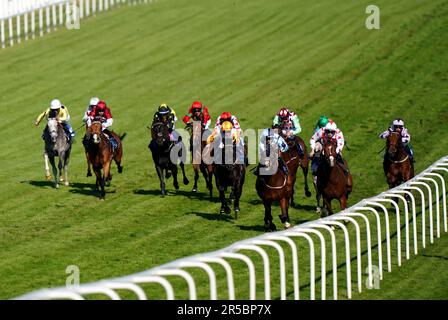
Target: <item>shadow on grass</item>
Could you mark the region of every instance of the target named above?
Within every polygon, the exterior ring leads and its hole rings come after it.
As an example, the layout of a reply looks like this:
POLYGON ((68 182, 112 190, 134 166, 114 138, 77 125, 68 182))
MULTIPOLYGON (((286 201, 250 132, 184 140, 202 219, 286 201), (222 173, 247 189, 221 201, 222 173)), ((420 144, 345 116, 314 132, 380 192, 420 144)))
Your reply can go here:
POLYGON ((228 214, 230 215, 225 214, 215 213, 193 212, 188 212, 187 215, 195 215, 204 219, 205 219, 213 221, 229 221, 229 222, 234 220, 234 218, 233 214, 228 214))
POLYGON ((264 226, 262 225, 249 226, 243 225, 238 225, 237 227, 241 230, 246 231, 250 231, 265 232, 264 226))
POLYGON ((27 180, 23 181, 20 181, 21 184, 27 183, 33 186, 44 188, 54 188, 54 185, 53 180, 42 180, 38 181, 32 180, 27 180))
MULTIPOLYGON (((69 192, 76 194, 80 194, 85 195, 97 197, 99 196, 99 192, 97 191, 95 183, 70 183, 70 188, 69 192)), ((117 191, 109 189, 111 188, 106 186, 105 189, 106 197, 108 193, 109 194, 114 193, 117 191)))
MULTIPOLYGON (((173 196, 177 195, 184 196, 191 199, 208 200, 214 202, 219 202, 219 199, 215 197, 210 198, 209 193, 201 192, 195 192, 183 190, 175 190, 167 189, 166 192, 166 196, 173 196)), ((160 189, 152 190, 139 189, 135 189, 132 193, 139 195, 151 195, 158 196, 162 197, 161 191, 160 189)))

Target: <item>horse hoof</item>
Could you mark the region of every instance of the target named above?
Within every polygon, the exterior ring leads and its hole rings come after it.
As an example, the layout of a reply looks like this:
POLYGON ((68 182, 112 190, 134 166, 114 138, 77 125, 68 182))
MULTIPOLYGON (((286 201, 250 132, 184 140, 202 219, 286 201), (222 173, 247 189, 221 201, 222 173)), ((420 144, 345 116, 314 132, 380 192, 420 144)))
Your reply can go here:
POLYGON ((316 213, 320 214, 322 211, 323 210, 319 207, 316 207, 316 213))
POLYGON ((178 184, 174 184, 174 188, 177 190, 179 190, 179 185, 178 184))
POLYGON ((184 185, 188 185, 189 184, 189 180, 186 178, 184 178, 183 181, 184 185))
POLYGON ((287 229, 291 228, 291 224, 289 222, 285 222, 284 224, 284 228, 287 229))
POLYGON ((69 182, 67 180, 64 184, 65 186, 69 186, 69 182))
POLYGON ((109 187, 111 183, 109 182, 111 181, 106 181, 105 184, 105 186, 109 187))
POLYGON ((197 188, 193 188, 192 191, 193 192, 197 192, 197 188))
POLYGON ((312 194, 311 193, 308 189, 307 191, 305 191, 306 198, 307 197, 311 197, 312 194))
POLYGON ((55 184, 55 188, 58 189, 59 189, 59 184, 55 184))
POLYGON ((169 172, 167 172, 165 176, 166 179, 169 179, 171 177, 171 173, 169 172))
POLYGON ((47 181, 51 180, 51 175, 46 175, 46 177, 45 177, 47 181))
POLYGON ((122 173, 123 172, 123 168, 124 167, 120 166, 118 168, 118 173, 122 173))
POLYGON ((104 201, 105 200, 104 197, 100 197, 99 199, 100 201, 104 201))
POLYGON ((276 231, 276 227, 274 223, 270 222, 271 223, 265 223, 264 227, 266 232, 272 231, 276 231))
POLYGON ((62 177, 60 177, 59 182, 63 182, 64 180, 64 178, 62 177))
POLYGON ((238 207, 234 207, 234 212, 236 212, 236 213, 240 211, 240 208, 238 207))
POLYGON ((91 171, 88 171, 86 176, 89 177, 93 176, 92 175, 91 171))
POLYGON ((231 211, 230 207, 226 207, 225 210, 225 214, 230 214, 231 212, 231 211))

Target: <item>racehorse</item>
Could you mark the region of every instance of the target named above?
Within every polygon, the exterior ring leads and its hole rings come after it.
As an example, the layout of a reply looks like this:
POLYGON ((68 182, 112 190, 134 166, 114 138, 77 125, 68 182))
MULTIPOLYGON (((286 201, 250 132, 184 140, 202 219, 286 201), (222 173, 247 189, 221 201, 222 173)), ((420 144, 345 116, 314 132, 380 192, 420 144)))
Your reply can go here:
MULTIPOLYGON (((170 141, 169 132, 169 128, 164 124, 160 122, 152 124, 151 131, 151 141, 148 147, 150 149, 155 166, 160 182, 162 197, 166 195, 165 177, 169 178, 172 173, 173 179, 173 186, 177 191, 179 188, 179 184, 177 178, 178 171, 177 164, 172 162, 170 156, 171 151, 174 146, 174 142, 170 141)), ((183 182, 186 186, 189 182, 185 174, 184 162, 180 162, 180 166, 183 174, 183 182)))
POLYGON ((404 182, 408 181, 414 177, 414 168, 411 161, 409 156, 405 150, 403 144, 401 140, 401 136, 398 132, 393 132, 387 137, 386 146, 386 153, 384 158, 383 165, 384 172, 386 176, 389 188, 393 188, 404 182))
MULTIPOLYGON (((265 209, 264 226, 266 231, 276 231, 276 226, 272 221, 271 206, 274 201, 280 201, 281 213, 279 216, 285 228, 289 228, 290 227, 288 210, 290 198, 293 198, 294 186, 296 179, 296 174, 301 161, 298 154, 294 141, 288 141, 288 150, 279 154, 288 170, 286 174, 282 169, 279 162, 276 173, 272 175, 264 175, 258 174, 256 181, 256 188, 258 196, 262 199, 265 209)), ((267 147, 269 147, 268 140, 267 143, 267 147)))
POLYGON ((44 132, 45 149, 44 153, 46 176, 48 180, 51 177, 48 164, 48 160, 50 161, 52 168, 55 188, 59 188, 59 181, 64 181, 62 174, 62 168, 64 168, 65 178, 65 186, 69 185, 68 176, 68 167, 71 150, 71 143, 67 141, 65 132, 61 124, 54 118, 49 118, 47 122, 47 126, 44 132), (59 171, 59 180, 58 177, 58 171, 55 164, 55 156, 59 157, 58 167, 59 171))
POLYGON ((246 147, 242 150, 241 146, 234 142, 229 142, 230 139, 223 139, 221 136, 213 141, 215 148, 213 148, 214 154, 213 171, 217 189, 219 190, 219 194, 221 205, 220 213, 230 214, 231 210, 228 204, 225 193, 229 186, 231 189, 231 196, 229 200, 233 200, 234 210, 236 220, 240 209, 239 204, 245 179, 246 165, 246 147), (222 148, 217 147, 219 144, 222 148))
MULTIPOLYGON (((284 127, 280 127, 279 134, 287 141, 294 141, 293 148, 297 148, 298 144, 301 148, 303 155, 299 159, 299 165, 302 170, 304 178, 304 190, 306 197, 310 197, 311 193, 309 189, 307 177, 309 168, 309 158, 306 145, 304 141, 298 136, 294 136, 294 140, 287 138, 286 133, 288 128, 284 127)), ((294 189, 291 198, 291 206, 295 206, 294 199, 294 189)), ((279 129, 279 126, 273 126, 273 129, 279 129)), ((298 158, 299 156, 298 152, 297 154, 298 158)))
POLYGON ((105 185, 109 183, 112 179, 110 168, 113 159, 117 165, 118 172, 122 174, 123 167, 121 166, 122 154, 123 153, 121 140, 124 135, 121 137, 117 136, 114 132, 110 131, 108 132, 114 137, 118 145, 114 151, 112 145, 105 133, 102 130, 102 123, 99 121, 93 121, 91 125, 88 129, 88 139, 87 150, 89 162, 91 163, 93 170, 96 176, 96 186, 99 191, 99 196, 100 200, 105 200, 105 185))
POLYGON ((203 124, 201 124, 201 132, 196 132, 193 127, 193 125, 191 122, 187 124, 186 129, 190 134, 190 150, 192 153, 193 160, 194 180, 194 185, 192 191, 197 193, 197 184, 199 177, 199 172, 201 172, 206 182, 207 187, 209 191, 210 197, 212 197, 213 191, 213 182, 212 184, 213 176, 213 165, 205 163, 202 158, 202 153, 207 144, 205 140, 202 139, 203 135, 206 131, 203 124), (200 134, 201 148, 193 148, 193 137, 200 134), (200 158, 201 164, 195 163, 195 160, 199 160, 200 158))
MULTIPOLYGON (((331 206, 331 201, 336 198, 340 204, 341 210, 346 209, 348 197, 352 190, 352 177, 349 172, 346 174, 340 164, 338 163, 336 150, 337 146, 337 142, 328 140, 323 146, 322 154, 319 161, 319 165, 316 173, 317 177, 317 190, 322 196, 327 211, 329 215, 333 214, 331 206)), ((346 161, 344 159, 345 166, 348 168, 346 161)))

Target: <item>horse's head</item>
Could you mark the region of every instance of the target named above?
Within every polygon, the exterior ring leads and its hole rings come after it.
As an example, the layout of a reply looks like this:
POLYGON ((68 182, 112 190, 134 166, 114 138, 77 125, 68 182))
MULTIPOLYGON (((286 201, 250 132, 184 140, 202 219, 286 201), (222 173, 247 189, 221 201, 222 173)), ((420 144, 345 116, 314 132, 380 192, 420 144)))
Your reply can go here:
POLYGON ((99 144, 101 140, 102 126, 101 122, 97 121, 94 121, 89 128, 90 134, 91 138, 92 136, 93 141, 95 144, 99 144))
POLYGON ((332 167, 334 166, 336 157, 337 155, 336 148, 337 150, 337 142, 332 140, 328 140, 323 147, 322 155, 323 155, 328 164, 332 167))
POLYGON ((168 127, 163 123, 159 122, 152 125, 151 130, 152 139, 156 141, 159 146, 163 145, 166 141, 169 141, 169 136, 168 127))
POLYGON ((401 137, 399 133, 397 132, 392 132, 387 138, 387 152, 390 157, 394 157, 400 145, 401 141, 401 137))
POLYGON ((52 142, 56 142, 56 140, 58 136, 58 128, 59 124, 57 120, 54 118, 49 118, 47 122, 48 131, 50 135, 52 142))

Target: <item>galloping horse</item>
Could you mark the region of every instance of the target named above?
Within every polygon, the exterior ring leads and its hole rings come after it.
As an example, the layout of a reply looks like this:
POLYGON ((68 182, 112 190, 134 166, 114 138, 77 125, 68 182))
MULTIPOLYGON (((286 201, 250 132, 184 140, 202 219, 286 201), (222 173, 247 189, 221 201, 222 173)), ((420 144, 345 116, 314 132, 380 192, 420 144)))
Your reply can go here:
POLYGON ((245 179, 246 165, 246 151, 245 147, 241 152, 241 145, 237 146, 235 142, 231 143, 225 139, 221 137, 214 140, 214 156, 213 171, 215 178, 216 186, 219 191, 221 206, 220 213, 230 214, 231 210, 228 204, 225 194, 228 187, 231 187, 231 200, 233 199, 234 210, 236 219, 240 209, 239 204, 245 179), (216 147, 216 146, 222 143, 223 148, 216 147), (229 159, 231 155, 233 157, 229 159))
MULTIPOLYGON (((309 188, 307 179, 309 167, 309 158, 306 145, 304 141, 298 136, 294 136, 294 143, 291 148, 297 148, 296 144, 297 145, 301 145, 300 146, 303 152, 303 154, 301 158, 299 158, 299 165, 301 168, 303 173, 304 179, 304 190, 306 197, 310 197, 311 195, 309 188)), ((291 139, 288 139, 285 133, 286 133, 285 128, 281 127, 279 131, 280 135, 286 140, 284 141, 291 141, 291 139)), ((294 189, 291 198, 291 206, 295 206, 294 199, 294 189)), ((279 127, 273 126, 274 129, 279 127)), ((299 157, 299 155, 297 152, 297 156, 299 157)))
MULTIPOLYGON (((329 215, 333 214, 331 206, 331 201, 336 198, 340 204, 341 210, 346 209, 348 196, 352 191, 352 177, 350 173, 346 174, 337 160, 337 155, 336 151, 337 145, 336 141, 332 141, 328 140, 323 146, 322 156, 321 156, 319 165, 317 171, 317 191, 322 195, 324 203, 329 215)), ((344 160, 346 168, 348 168, 346 161, 344 160)))
POLYGON ((88 139, 87 150, 88 156, 96 177, 96 186, 100 193, 99 198, 104 201, 105 195, 105 184, 108 184, 112 178, 110 171, 110 166, 113 159, 117 165, 119 174, 123 169, 121 165, 122 153, 123 152, 121 138, 111 131, 109 132, 116 139, 118 146, 114 151, 111 143, 102 130, 102 123, 99 121, 93 121, 88 130, 88 139))
POLYGON ((47 122, 47 126, 44 132, 45 149, 44 153, 46 176, 48 180, 51 177, 48 164, 48 160, 50 161, 52 168, 55 188, 59 188, 58 181, 64 181, 62 174, 62 167, 64 168, 65 178, 65 186, 69 185, 68 176, 68 167, 71 150, 71 143, 67 141, 65 132, 61 124, 59 124, 57 120, 53 118, 49 118, 47 122), (58 172, 55 163, 55 156, 59 157, 58 167, 59 171, 59 180, 58 177, 58 172))
MULTIPOLYGON (((150 149, 155 166, 160 182, 162 196, 166 196, 165 175, 168 179, 172 173, 173 177, 173 186, 177 191, 179 188, 179 184, 177 178, 178 171, 177 164, 172 162, 170 156, 171 151, 174 145, 174 141, 170 141, 169 132, 169 128, 164 124, 160 122, 152 124, 151 131, 151 141, 148 147, 150 149)), ((182 170, 183 178, 183 182, 186 186, 189 182, 185 174, 185 170, 183 162, 180 162, 180 166, 182 170)))
POLYGON ((414 168, 412 164, 409 156, 405 150, 403 144, 401 140, 401 135, 396 132, 392 132, 388 137, 386 143, 386 152, 383 164, 384 173, 385 173, 389 187, 389 188, 393 188, 404 182, 408 181, 414 177, 414 168))
MULTIPOLYGON (((277 172, 272 175, 258 175, 256 181, 256 188, 258 196, 262 199, 265 209, 264 225, 266 231, 276 231, 276 226, 272 221, 271 208, 273 201, 279 201, 280 203, 282 214, 279 216, 285 228, 290 228, 288 209, 290 200, 293 196, 297 170, 301 162, 293 141, 288 141, 288 151, 280 153, 280 157, 288 168, 288 174, 284 173, 280 167, 280 162, 278 165, 277 172)), ((270 145, 266 142, 268 147, 270 145)))
MULTIPOLYGON (((213 165, 205 163, 202 158, 202 153, 206 145, 206 141, 202 139, 203 135, 206 131, 202 123, 200 133, 195 131, 192 123, 187 123, 186 129, 190 134, 190 150, 192 153, 193 160, 201 160, 200 164, 193 162, 194 178, 194 185, 192 191, 197 193, 197 184, 199 177, 199 172, 201 172, 206 182, 207 187, 209 191, 210 197, 212 197, 213 191, 213 186, 212 182, 213 178, 213 165), (193 138, 193 137, 200 134, 201 148, 193 148, 193 142, 198 140, 193 138)), ((208 130, 210 133, 212 131, 208 130)))

